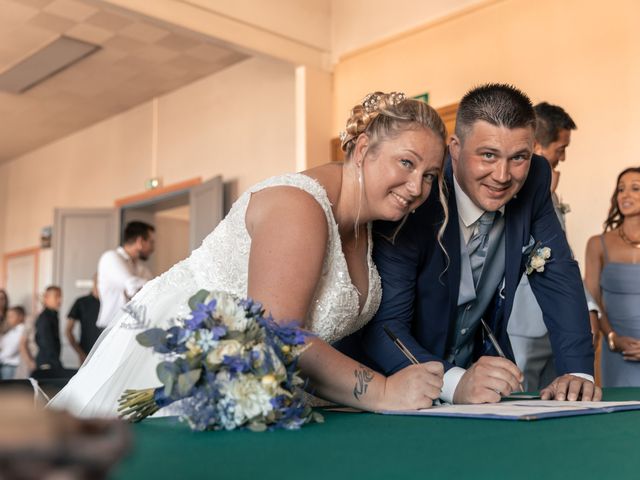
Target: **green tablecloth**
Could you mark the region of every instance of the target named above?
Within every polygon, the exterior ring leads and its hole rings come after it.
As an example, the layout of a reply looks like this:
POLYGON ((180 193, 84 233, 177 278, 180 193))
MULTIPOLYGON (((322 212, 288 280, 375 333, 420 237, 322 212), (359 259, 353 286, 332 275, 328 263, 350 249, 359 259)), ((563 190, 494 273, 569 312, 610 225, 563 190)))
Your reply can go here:
MULTIPOLYGON (((640 479, 640 411, 614 413, 542 420, 533 422, 450 418, 389 416, 364 413, 325 413, 325 423, 306 426, 298 431, 280 431, 260 433, 245 431, 192 432, 174 419, 148 419, 134 426, 134 450, 113 473, 113 479, 211 478, 216 479, 283 479, 287 478, 314 479, 490 479, 502 478, 529 479, 640 479)), ((640 400, 640 388, 605 389, 605 400, 640 400)))

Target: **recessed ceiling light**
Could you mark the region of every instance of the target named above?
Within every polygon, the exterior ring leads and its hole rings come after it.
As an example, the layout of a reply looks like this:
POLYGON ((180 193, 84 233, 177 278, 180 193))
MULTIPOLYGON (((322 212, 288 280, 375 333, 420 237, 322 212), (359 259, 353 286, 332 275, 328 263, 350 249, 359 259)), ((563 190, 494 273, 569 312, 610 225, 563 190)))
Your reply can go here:
POLYGON ((0 90, 12 93, 22 93, 49 78, 82 59, 96 52, 100 47, 96 45, 64 36, 61 36, 48 45, 27 57, 9 69, 0 74, 0 90))

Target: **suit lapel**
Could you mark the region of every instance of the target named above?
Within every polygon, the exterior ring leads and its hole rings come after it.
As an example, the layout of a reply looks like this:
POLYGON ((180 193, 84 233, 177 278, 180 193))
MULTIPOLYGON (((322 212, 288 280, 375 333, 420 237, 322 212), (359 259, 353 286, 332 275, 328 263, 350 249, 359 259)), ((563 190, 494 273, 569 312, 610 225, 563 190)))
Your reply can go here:
POLYGON ((522 209, 518 198, 516 197, 506 205, 505 210, 505 296, 505 304, 504 319, 509 318, 513 304, 514 295, 520 280, 522 261, 522 248, 524 244, 524 221, 522 209))

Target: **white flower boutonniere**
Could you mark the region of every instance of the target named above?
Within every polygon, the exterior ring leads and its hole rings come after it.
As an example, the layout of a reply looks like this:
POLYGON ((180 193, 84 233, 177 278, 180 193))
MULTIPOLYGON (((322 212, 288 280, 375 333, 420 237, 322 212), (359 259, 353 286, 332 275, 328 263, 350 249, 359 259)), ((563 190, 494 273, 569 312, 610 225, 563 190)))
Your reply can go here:
POLYGON ((541 247, 539 241, 534 247, 531 252, 526 266, 526 271, 527 275, 531 274, 535 271, 540 272, 544 271, 546 262, 551 258, 551 249, 548 247, 541 247))

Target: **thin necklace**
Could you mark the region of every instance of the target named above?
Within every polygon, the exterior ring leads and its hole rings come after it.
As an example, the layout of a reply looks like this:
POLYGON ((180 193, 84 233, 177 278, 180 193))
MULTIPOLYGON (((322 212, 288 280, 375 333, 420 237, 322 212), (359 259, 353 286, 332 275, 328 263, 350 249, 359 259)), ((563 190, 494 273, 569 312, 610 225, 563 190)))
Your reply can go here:
POLYGON ((628 238, 623 229, 623 226, 620 226, 619 230, 619 235, 623 241, 634 248, 639 249, 640 249, 640 241, 633 241, 628 238))

